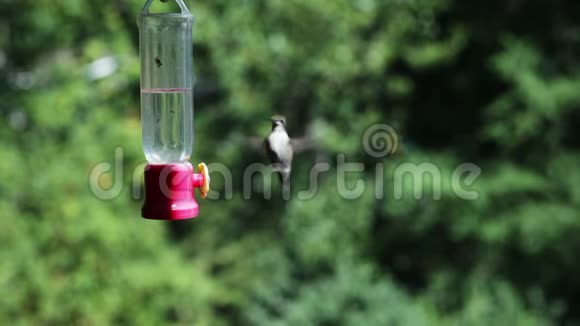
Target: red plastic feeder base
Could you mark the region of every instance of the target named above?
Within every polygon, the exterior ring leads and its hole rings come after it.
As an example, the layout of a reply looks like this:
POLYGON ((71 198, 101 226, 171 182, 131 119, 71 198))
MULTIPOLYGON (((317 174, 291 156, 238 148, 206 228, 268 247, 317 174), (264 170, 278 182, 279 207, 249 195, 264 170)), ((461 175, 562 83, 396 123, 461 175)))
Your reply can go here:
POLYGON ((189 163, 178 163, 174 164, 150 164, 145 167, 145 201, 142 208, 142 216, 147 219, 164 220, 179 220, 197 217, 199 211, 199 207, 194 196, 194 191, 196 187, 200 187, 199 183, 203 183, 203 177, 194 173, 193 166, 189 163))

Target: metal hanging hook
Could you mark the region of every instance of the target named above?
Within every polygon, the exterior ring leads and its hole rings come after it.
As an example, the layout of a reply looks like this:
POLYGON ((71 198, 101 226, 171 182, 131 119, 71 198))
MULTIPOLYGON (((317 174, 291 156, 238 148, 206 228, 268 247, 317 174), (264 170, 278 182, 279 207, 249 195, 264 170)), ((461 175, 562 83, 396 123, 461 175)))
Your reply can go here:
MULTIPOLYGON (((183 0, 172 0, 175 1, 180 8, 181 10, 181 14, 190 14, 190 13, 187 7, 183 2, 183 0)), ((147 0, 147 1, 142 11, 143 14, 149 14, 149 10, 150 6, 154 3, 155 0, 147 0)), ((169 0, 159 0, 164 3, 171 1, 169 0)))

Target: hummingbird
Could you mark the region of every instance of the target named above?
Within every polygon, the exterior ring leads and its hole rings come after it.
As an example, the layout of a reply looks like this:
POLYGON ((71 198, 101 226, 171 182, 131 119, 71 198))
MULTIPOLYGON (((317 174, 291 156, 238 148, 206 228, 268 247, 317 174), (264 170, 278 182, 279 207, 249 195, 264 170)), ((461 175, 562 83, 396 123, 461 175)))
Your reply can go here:
POLYGON ((272 131, 264 140, 264 148, 267 155, 273 165, 273 169, 279 174, 281 182, 285 186, 289 184, 293 154, 292 141, 286 130, 286 120, 284 116, 276 115, 271 118, 272 127, 272 131))

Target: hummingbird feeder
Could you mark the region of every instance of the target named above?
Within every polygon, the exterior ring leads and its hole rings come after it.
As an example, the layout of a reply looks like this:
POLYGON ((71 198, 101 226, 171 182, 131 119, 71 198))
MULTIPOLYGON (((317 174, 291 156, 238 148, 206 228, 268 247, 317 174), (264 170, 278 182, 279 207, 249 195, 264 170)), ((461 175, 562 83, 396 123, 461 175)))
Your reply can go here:
POLYGON ((150 13, 150 8, 154 0, 148 0, 138 18, 140 47, 141 87, 141 116, 143 149, 148 163, 145 168, 144 176, 145 182, 145 200, 142 210, 142 216, 147 219, 176 220, 192 218, 198 215, 199 207, 195 199, 194 190, 199 187, 201 197, 205 198, 209 190, 209 177, 207 167, 203 162, 198 165, 199 173, 194 173, 193 166, 189 163, 193 142, 193 84, 192 37, 193 17, 182 0, 175 0, 182 12, 178 13, 150 13))

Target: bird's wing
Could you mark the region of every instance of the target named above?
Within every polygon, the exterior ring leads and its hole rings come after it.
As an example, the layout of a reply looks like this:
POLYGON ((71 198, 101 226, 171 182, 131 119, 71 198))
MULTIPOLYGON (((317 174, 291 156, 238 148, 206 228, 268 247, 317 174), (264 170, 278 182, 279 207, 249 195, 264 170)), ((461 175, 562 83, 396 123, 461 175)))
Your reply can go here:
POLYGON ((264 143, 264 141, 262 138, 258 137, 249 137, 245 138, 245 144, 255 150, 259 150, 263 147, 264 143))
POLYGON ((291 144, 292 148, 295 153, 299 153, 310 149, 315 147, 316 143, 314 140, 309 137, 304 137, 300 138, 295 138, 291 139, 291 144))

